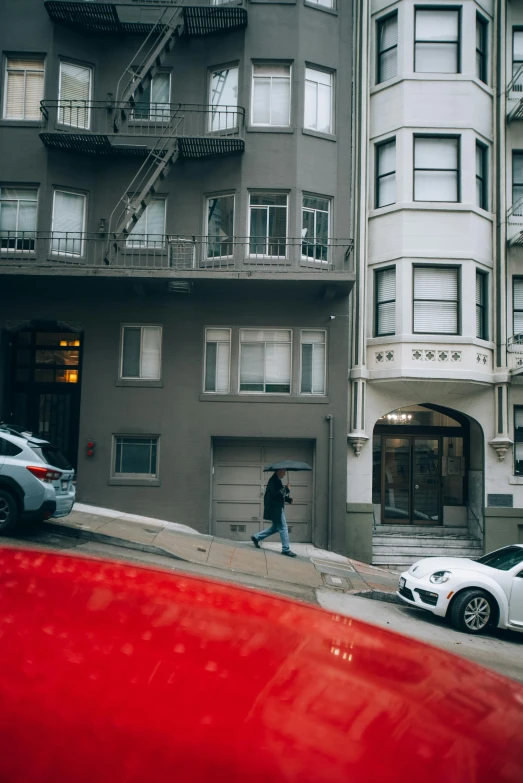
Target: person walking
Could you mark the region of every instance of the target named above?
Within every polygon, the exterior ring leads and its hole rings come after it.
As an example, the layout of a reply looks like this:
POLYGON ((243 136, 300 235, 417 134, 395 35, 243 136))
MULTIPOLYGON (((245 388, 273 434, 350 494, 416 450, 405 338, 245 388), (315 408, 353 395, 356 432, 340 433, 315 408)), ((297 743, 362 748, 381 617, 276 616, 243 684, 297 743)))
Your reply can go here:
POLYGON ((290 550, 289 537, 288 529, 284 509, 285 503, 293 504, 293 500, 290 496, 290 488, 289 484, 283 485, 282 480, 286 473, 286 469, 281 469, 274 472, 268 482, 264 497, 264 519, 272 521, 272 526, 250 537, 255 547, 260 548, 260 541, 278 532, 279 532, 282 544, 282 554, 289 557, 296 557, 296 554, 290 550))

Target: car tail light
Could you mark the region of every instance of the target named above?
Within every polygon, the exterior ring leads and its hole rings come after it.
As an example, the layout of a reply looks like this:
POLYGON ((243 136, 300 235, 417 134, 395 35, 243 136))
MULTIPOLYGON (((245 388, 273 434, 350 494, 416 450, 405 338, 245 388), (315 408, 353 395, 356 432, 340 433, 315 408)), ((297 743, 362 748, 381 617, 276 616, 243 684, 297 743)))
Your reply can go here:
POLYGON ((59 479, 62 475, 61 471, 51 470, 42 466, 26 466, 28 471, 32 473, 35 477, 42 481, 51 483, 51 482, 59 479))

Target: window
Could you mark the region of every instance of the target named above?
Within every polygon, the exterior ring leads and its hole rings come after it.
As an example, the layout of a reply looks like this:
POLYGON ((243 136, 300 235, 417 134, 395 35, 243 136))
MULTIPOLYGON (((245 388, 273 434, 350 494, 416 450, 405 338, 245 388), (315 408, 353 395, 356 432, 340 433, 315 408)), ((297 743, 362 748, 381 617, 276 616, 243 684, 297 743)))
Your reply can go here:
POLYGON ((335 7, 334 2, 335 4, 335 0, 306 0, 307 4, 311 5, 315 5, 320 7, 329 8, 333 9, 335 7))
POLYGON ((514 428, 515 442, 514 446, 515 454, 515 475, 523 475, 523 407, 514 406, 514 415, 515 419, 514 428))
POLYGON ((224 195, 222 196, 212 197, 207 199, 207 257, 212 258, 229 257, 233 255, 234 221, 234 195, 224 195))
POLYGON ((15 119, 33 121, 39 121, 41 117, 40 112, 40 102, 44 96, 44 59, 30 59, 25 56, 20 58, 12 57, 6 58, 6 69, 4 97, 4 118, 9 119, 15 119))
POLYGON ((376 208, 394 204, 396 201, 396 140, 394 139, 381 144, 376 145, 376 193, 375 204, 376 208))
POLYGON ((514 88, 517 91, 523 91, 523 29, 516 29, 513 33, 513 78, 518 77, 515 81, 514 88))
POLYGON ((396 269, 393 267, 387 269, 376 271, 375 276, 375 336, 395 335, 396 280, 396 269))
POLYGON ((301 381, 300 390, 301 394, 310 394, 325 395, 326 358, 326 335, 325 331, 302 330, 301 335, 301 381))
POLYGON ((376 83, 379 84, 397 76, 398 27, 398 16, 396 11, 394 13, 378 20, 377 23, 377 74, 376 83))
POLYGON ((291 330, 262 330, 240 329, 240 392, 290 394, 291 388, 291 330))
POLYGON ((286 257, 287 230, 287 205, 288 199, 287 194, 267 193, 250 193, 249 200, 250 250, 251 257, 257 255, 275 257, 286 257))
POLYGON ((122 326, 122 343, 120 377, 124 379, 161 379, 161 340, 162 330, 160 326, 122 326))
POLYGON ((212 108, 209 121, 211 131, 216 131, 238 127, 238 114, 237 110, 238 98, 238 67, 234 66, 211 71, 210 84, 210 103, 212 108))
POLYGON ((290 126, 290 119, 291 71, 290 65, 253 65, 252 119, 252 124, 259 126, 290 126))
POLYGON ((60 104, 58 122, 64 125, 81 128, 90 128, 90 109, 92 74, 92 68, 80 66, 65 62, 60 62, 59 100, 60 104))
POLYGON ((476 141, 476 203, 478 207, 487 210, 488 206, 488 152, 486 146, 476 141))
POLYGON ((475 562, 477 562, 499 570, 508 571, 517 565, 523 562, 523 549, 518 546, 507 546, 484 555, 475 562))
POLYGON ((488 311, 487 307, 488 299, 488 277, 486 273, 476 270, 476 337, 484 340, 488 340, 488 311))
POLYGON ((170 117, 170 74, 165 72, 155 74, 136 102, 133 114, 133 119, 138 120, 169 121, 170 117))
POLYGON ((333 134, 333 74, 306 66, 305 73, 305 105, 304 128, 328 134, 333 134))
POLYGON ((205 357, 205 375, 204 388, 205 392, 212 392, 226 394, 230 392, 230 353, 231 333, 230 329, 215 329, 211 328, 206 330, 205 357))
POLYGON ((414 267, 414 322, 413 327, 414 333, 453 334, 459 334, 458 269, 441 267, 414 267))
POLYGON ((34 251, 37 214, 37 199, 38 193, 37 188, 0 187, 0 229, 1 249, 14 249, 20 251, 34 251))
POLYGON ((302 204, 302 257, 315 261, 328 262, 330 224, 330 200, 322 197, 303 195, 302 204))
POLYGON ((435 137, 419 136, 414 138, 414 201, 456 202, 460 201, 459 184, 459 139, 455 137, 435 137))
POLYGON ((423 73, 460 73, 460 14, 459 10, 435 9, 416 9, 415 36, 415 71, 423 73))
POLYGON ((66 191, 55 190, 53 200, 52 231, 51 248, 52 252, 63 255, 79 256, 83 255, 83 235, 85 224, 85 214, 86 196, 66 191))
POLYGON ((516 215, 523 215, 523 152, 513 152, 513 166, 512 189, 512 203, 515 216, 516 215))
POLYGON ((134 226, 126 242, 127 247, 139 248, 152 247, 161 247, 164 245, 165 229, 166 200, 162 198, 152 199, 145 210, 134 226))
POLYGON ((487 69, 488 65, 488 23, 483 17, 478 14, 476 16, 476 75, 478 79, 485 83, 488 83, 488 73, 487 69))
POLYGON ((12 457, 16 456, 21 453, 23 450, 10 441, 9 441, 4 438, 0 438, 0 456, 7 457, 12 457))
POLYGON ((513 329, 514 335, 518 335, 523 334, 523 278, 513 278, 513 329))
POLYGON ((114 475, 118 477, 124 476, 153 478, 157 477, 158 447, 158 438, 152 437, 115 436, 114 441, 114 475))

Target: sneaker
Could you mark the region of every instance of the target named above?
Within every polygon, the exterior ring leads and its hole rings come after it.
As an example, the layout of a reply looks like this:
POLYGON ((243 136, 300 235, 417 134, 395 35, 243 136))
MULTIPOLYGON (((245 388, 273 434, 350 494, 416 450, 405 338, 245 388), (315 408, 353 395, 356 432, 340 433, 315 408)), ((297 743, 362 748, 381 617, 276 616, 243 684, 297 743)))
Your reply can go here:
POLYGON ((252 537, 251 535, 251 540, 256 548, 260 548, 260 545, 258 539, 253 535, 252 537))
POLYGON ((282 555, 288 556, 289 557, 293 557, 293 558, 297 556, 295 553, 290 550, 282 550, 282 555))

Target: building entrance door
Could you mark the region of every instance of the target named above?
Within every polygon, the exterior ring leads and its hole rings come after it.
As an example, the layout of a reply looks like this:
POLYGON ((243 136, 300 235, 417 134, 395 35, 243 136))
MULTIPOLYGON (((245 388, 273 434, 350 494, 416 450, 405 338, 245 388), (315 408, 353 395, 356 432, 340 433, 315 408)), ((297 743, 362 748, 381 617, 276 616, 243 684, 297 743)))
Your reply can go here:
POLYGON ((442 494, 443 482, 441 460, 441 438, 410 436, 400 437, 384 436, 382 440, 383 460, 382 483, 382 523, 391 524, 438 525, 442 524, 442 494))
POLYGON ((26 428, 38 436, 49 440, 65 454, 75 467, 77 459, 80 395, 81 335, 77 333, 28 330, 13 334, 11 402, 9 413, 10 423, 26 428))

